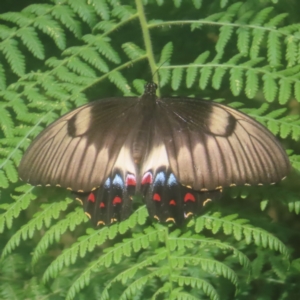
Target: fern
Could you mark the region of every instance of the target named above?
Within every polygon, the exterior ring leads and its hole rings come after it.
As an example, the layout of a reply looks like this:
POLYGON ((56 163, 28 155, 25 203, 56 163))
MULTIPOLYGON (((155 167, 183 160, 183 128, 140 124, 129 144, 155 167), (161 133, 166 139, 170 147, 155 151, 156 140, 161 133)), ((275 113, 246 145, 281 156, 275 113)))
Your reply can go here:
POLYGON ((299 294, 299 252, 296 215, 300 213, 299 186, 300 158, 299 154, 300 122, 299 113, 300 91, 300 58, 299 18, 297 3, 286 6, 283 0, 249 1, 216 0, 206 3, 202 0, 184 1, 177 0, 169 1, 61 0, 39 1, 20 10, 11 3, 7 3, 0 16, 0 227, 1 236, 0 287, 0 299, 13 299, 52 297, 63 299, 142 299, 146 298, 181 299, 246 299, 250 297, 276 299, 296 299, 299 294), (281 139, 287 150, 294 171, 281 185, 273 187, 236 187, 225 192, 221 201, 207 208, 199 218, 192 219, 181 228, 157 224, 147 218, 147 209, 141 205, 126 221, 107 227, 92 229, 81 208, 76 206, 66 192, 49 188, 34 188, 18 181, 18 165, 26 148, 40 131, 63 114, 90 100, 122 94, 126 96, 143 94, 144 83, 151 80, 159 83, 158 94, 195 95, 204 98, 217 99, 244 112, 260 122, 281 139), (289 268, 289 256, 292 261, 289 268))

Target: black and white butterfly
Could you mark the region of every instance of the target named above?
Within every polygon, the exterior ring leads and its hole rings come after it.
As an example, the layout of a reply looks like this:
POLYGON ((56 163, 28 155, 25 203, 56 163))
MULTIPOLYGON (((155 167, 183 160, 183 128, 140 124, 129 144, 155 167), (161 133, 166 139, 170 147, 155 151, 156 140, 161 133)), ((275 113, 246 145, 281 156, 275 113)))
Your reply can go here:
POLYGON ((150 215, 163 222, 168 221, 179 222, 198 211, 209 201, 219 197, 223 187, 239 185, 259 185, 276 183, 286 176, 290 168, 289 160, 284 150, 277 140, 268 130, 248 116, 224 105, 193 98, 180 97, 176 98, 156 98, 156 84, 148 83, 141 97, 124 97, 103 99, 82 106, 68 113, 53 123, 38 135, 24 155, 19 168, 19 172, 21 179, 34 185, 57 186, 72 190, 83 204, 85 212, 95 225, 107 224, 126 219, 131 213, 133 195, 138 194, 143 195, 150 215))

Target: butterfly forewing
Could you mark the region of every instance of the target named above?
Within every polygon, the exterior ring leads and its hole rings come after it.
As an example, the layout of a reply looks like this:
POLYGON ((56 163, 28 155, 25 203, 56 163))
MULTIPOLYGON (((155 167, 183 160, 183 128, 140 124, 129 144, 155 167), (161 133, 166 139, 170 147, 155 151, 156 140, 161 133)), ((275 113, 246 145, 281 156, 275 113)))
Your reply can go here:
POLYGON ((226 106, 197 99, 180 99, 168 98, 159 100, 156 120, 161 131, 169 158, 170 166, 178 180, 183 184, 191 186, 194 190, 211 190, 232 185, 251 184, 264 184, 278 182, 288 173, 290 166, 286 153, 273 135, 263 126, 244 114, 226 106), (170 114, 170 102, 173 102, 170 114))
POLYGON ((133 195, 142 193, 151 216, 161 221, 180 222, 191 215, 200 211, 205 204, 219 198, 223 187, 246 184, 262 184, 278 182, 287 175, 290 165, 286 153, 273 135, 264 127, 246 115, 224 105, 193 98, 156 98, 155 93, 156 86, 151 83, 146 85, 145 94, 138 98, 108 98, 85 105, 65 115, 46 128, 32 143, 24 155, 19 168, 20 177, 26 182, 36 185, 54 185, 71 189, 83 204, 85 212, 95 225, 106 224, 127 218, 131 212, 133 195))
POLYGON ((83 106, 62 117, 47 128, 36 138, 25 153, 21 162, 19 169, 19 174, 21 179, 32 184, 51 185, 57 185, 77 191, 82 191, 87 192, 101 185, 110 174, 111 170, 120 154, 123 155, 127 148, 131 148, 131 143, 135 130, 139 125, 139 115, 136 109, 137 98, 125 98, 121 100, 114 98, 93 102, 85 106, 83 106))

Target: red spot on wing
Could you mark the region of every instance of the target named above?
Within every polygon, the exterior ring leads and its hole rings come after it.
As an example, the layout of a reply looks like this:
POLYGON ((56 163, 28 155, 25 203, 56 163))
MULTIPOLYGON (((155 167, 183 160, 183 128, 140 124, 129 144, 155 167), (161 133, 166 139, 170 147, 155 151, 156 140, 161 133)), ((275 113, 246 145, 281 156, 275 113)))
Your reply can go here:
POLYGON ((159 194, 157 193, 156 192, 153 196, 153 200, 156 201, 161 201, 161 198, 159 194))
POLYGON ((90 201, 94 203, 95 201, 95 195, 92 193, 90 193, 88 197, 88 201, 90 201))
POLYGON ((136 179, 134 175, 132 174, 128 174, 126 178, 126 185, 129 186, 136 186, 136 179))
POLYGON ((122 199, 118 196, 116 196, 113 200, 113 205, 116 205, 122 203, 122 199))
POLYGON ((176 204, 175 200, 171 200, 169 203, 169 205, 171 205, 176 206, 176 204))
POLYGON ((184 202, 190 201, 195 202, 195 198, 193 194, 189 193, 187 193, 184 198, 184 202))
POLYGON ((142 185, 147 184, 151 184, 152 182, 152 174, 150 172, 146 172, 143 176, 142 181, 142 185))
POLYGON ((104 208, 105 207, 105 203, 103 202, 101 202, 99 206, 101 207, 99 208, 104 208))

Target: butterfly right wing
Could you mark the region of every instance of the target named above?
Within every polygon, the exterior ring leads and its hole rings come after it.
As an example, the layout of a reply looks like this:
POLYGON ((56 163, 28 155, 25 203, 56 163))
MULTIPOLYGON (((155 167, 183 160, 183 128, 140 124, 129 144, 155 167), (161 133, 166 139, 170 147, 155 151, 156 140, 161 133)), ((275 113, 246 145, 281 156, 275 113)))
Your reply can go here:
POLYGON ((207 192, 198 191, 182 184, 173 170, 171 162, 173 158, 169 156, 170 152, 166 143, 173 140, 169 135, 167 140, 165 134, 158 119, 154 118, 153 122, 149 125, 151 129, 148 148, 140 170, 141 178, 141 190, 150 216, 162 222, 171 222, 181 224, 183 220, 194 214, 198 214, 208 202, 219 199, 222 191, 218 190, 207 192))
POLYGON ((270 131, 248 116, 227 106, 198 99, 187 98, 160 99, 157 111, 157 121, 162 132, 172 170, 180 183, 201 191, 210 191, 228 186, 245 184, 252 185, 272 184, 281 180, 287 175, 290 169, 290 164, 287 156, 283 148, 270 131))

